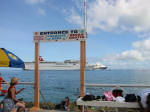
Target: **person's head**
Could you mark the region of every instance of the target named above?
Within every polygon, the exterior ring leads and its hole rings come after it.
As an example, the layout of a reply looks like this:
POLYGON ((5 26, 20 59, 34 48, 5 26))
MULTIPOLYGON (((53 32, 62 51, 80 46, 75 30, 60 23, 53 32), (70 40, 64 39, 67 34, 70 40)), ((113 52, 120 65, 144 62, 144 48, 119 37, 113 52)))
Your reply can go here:
POLYGON ((64 98, 67 99, 65 100, 69 101, 69 97, 68 96, 64 98))
POLYGON ((14 76, 11 80, 10 85, 14 85, 18 84, 19 79, 15 77, 14 76))

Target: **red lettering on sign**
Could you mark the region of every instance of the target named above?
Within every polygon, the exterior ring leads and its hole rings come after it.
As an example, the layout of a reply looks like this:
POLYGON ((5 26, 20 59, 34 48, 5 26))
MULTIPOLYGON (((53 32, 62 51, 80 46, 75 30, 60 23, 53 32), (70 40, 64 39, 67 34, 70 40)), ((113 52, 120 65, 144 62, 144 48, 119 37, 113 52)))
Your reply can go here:
POLYGON ((84 35, 82 34, 70 34, 69 39, 74 39, 78 40, 79 39, 83 39, 84 37, 84 35))
POLYGON ((34 35, 37 35, 39 33, 35 32, 34 35))
POLYGON ((34 40, 43 40, 45 38, 42 36, 34 36, 34 40))

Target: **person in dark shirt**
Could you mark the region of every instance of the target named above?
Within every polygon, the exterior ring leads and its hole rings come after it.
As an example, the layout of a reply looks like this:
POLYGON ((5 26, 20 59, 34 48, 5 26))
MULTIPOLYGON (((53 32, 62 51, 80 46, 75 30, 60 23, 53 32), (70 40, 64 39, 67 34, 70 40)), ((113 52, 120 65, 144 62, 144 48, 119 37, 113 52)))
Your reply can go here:
POLYGON ((64 107, 65 105, 65 110, 70 111, 70 101, 69 97, 66 97, 65 100, 65 104, 64 107))
POLYGON ((141 99, 138 95, 138 101, 140 108, 140 112, 150 112, 150 92, 147 96, 146 102, 144 103, 146 103, 146 107, 143 106, 141 102, 141 99))

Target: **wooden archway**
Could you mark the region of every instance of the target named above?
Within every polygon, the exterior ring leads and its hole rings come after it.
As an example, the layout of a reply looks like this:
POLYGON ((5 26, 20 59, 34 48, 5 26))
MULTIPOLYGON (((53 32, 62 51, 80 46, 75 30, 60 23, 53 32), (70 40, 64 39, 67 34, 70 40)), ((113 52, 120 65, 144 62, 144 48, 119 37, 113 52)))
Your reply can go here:
POLYGON ((84 87, 85 81, 84 83, 85 77, 85 73, 86 57, 86 33, 85 29, 79 29, 77 30, 70 30, 54 31, 48 31, 34 32, 35 51, 35 80, 34 84, 35 88, 34 95, 34 107, 30 110, 40 110, 40 105, 39 94, 40 96, 39 89, 39 84, 40 86, 39 81, 39 46, 40 42, 52 42, 69 41, 80 41, 80 96, 84 96, 84 92, 85 92, 84 88, 86 87, 84 87), (59 36, 61 35, 63 34, 63 36, 59 36))

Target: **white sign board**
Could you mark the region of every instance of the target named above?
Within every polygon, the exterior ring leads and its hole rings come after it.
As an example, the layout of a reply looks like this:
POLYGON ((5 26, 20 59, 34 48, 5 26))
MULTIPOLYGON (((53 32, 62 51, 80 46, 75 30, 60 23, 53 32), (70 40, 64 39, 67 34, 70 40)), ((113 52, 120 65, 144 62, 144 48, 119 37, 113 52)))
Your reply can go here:
POLYGON ((86 39, 86 33, 84 29, 79 29, 75 30, 70 30, 54 31, 46 31, 34 32, 34 42, 47 42, 52 41, 50 42, 69 41, 85 41, 86 39))

